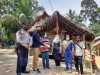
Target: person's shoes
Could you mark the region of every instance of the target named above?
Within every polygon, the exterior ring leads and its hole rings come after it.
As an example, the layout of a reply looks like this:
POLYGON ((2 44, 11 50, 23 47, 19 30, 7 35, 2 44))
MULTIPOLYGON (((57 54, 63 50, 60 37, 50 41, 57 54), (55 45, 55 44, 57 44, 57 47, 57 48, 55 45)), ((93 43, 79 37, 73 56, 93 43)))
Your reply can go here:
POLYGON ((47 69, 52 69, 49 67, 47 67, 47 69))
POLYGON ((33 69, 33 71, 36 71, 36 69, 33 69))
POLYGON ((37 68, 37 73, 41 73, 42 72, 38 69, 37 68))
POLYGON ((76 71, 76 75, 79 75, 80 73, 76 71))
POLYGON ((21 72, 24 73, 30 73, 30 71, 23 71, 25 72, 21 72))
POLYGON ((17 73, 16 75, 21 75, 21 73, 17 73))
POLYGON ((43 67, 43 69, 46 69, 46 67, 43 67))
POLYGON ((84 75, 84 73, 81 73, 81 75, 84 75))
POLYGON ((65 67, 64 71, 68 71, 65 67))
POLYGON ((66 72, 71 73, 72 73, 72 70, 69 70, 66 72))

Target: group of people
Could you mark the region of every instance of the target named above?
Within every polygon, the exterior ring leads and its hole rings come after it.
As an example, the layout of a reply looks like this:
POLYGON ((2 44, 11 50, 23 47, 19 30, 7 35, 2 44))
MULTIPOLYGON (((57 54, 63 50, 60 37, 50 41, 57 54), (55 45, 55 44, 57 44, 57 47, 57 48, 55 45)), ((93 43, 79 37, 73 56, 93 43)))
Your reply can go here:
POLYGON ((17 60, 17 64, 16 71, 17 75, 21 75, 21 73, 28 73, 30 72, 26 70, 26 69, 28 62, 28 51, 31 49, 33 52, 33 62, 32 67, 33 71, 38 71, 36 72, 40 73, 38 59, 39 61, 38 56, 39 58, 39 51, 40 45, 44 45, 40 40, 40 36, 38 31, 42 28, 41 27, 35 26, 31 28, 25 27, 23 24, 23 26, 20 30, 16 32, 16 46, 17 60))
POLYGON ((58 36, 57 34, 53 41, 53 53, 55 61, 56 66, 60 66, 60 63, 63 56, 65 62, 66 68, 67 71, 72 72, 72 70, 73 60, 74 60, 76 71, 76 72, 81 74, 82 75, 83 73, 83 53, 85 52, 83 52, 85 48, 83 40, 82 42, 78 36, 77 41, 72 41, 69 36, 68 34, 65 39, 64 38, 63 43, 59 43, 61 42, 59 34, 58 36), (62 47, 63 45, 63 49, 62 47))
MULTIPOLYGON (((30 28, 26 27, 22 27, 18 32, 17 30, 16 37, 16 45, 17 61, 17 66, 16 71, 17 75, 21 75, 21 73, 27 73, 31 72, 26 70, 26 69, 28 62, 28 51, 31 50, 32 50, 33 58, 33 62, 32 67, 33 71, 35 71, 39 73, 41 73, 40 69, 39 68, 39 55, 41 51, 42 57, 42 61, 44 70, 45 69, 50 69, 49 60, 49 54, 50 46, 51 48, 50 42, 46 33, 44 32, 40 32, 41 28, 40 26, 33 26, 30 28)), ((55 63, 56 66, 60 66, 62 58, 64 58, 66 67, 66 70, 72 72, 72 67, 73 61, 74 59, 75 69, 76 67, 76 72, 81 74, 82 75, 84 74, 83 69, 83 56, 84 58, 83 53, 85 52, 83 52, 85 48, 84 42, 82 41, 81 40, 79 36, 78 36, 76 41, 72 41, 69 36, 68 34, 65 39, 64 39, 62 43, 59 35, 60 34, 56 34, 52 42, 52 53, 55 63), (63 44, 63 49, 62 47, 63 44)))

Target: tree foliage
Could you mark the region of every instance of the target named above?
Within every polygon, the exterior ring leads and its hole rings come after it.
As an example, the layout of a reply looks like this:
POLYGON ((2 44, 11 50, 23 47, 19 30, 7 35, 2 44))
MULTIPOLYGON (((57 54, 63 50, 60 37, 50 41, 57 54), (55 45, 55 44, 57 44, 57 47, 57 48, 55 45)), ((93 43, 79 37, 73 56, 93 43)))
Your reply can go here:
POLYGON ((97 14, 96 10, 98 6, 94 0, 82 0, 81 2, 81 6, 82 8, 80 12, 81 17, 84 19, 85 22, 88 18, 91 22, 96 20, 97 14))
POLYGON ((6 14, 2 16, 1 19, 1 28, 2 26, 1 31, 1 38, 6 39, 12 39, 12 38, 11 34, 16 32, 18 27, 18 21, 15 16, 7 14, 6 14))
POLYGON ((37 0, 15 0, 15 6, 16 10, 15 8, 15 13, 18 17, 20 14, 24 14, 28 20, 32 19, 32 16, 36 16, 35 15, 39 8, 37 0))
POLYGON ((70 9, 69 10, 68 16, 73 20, 75 17, 75 11, 74 11, 70 9))
POLYGON ((13 0, 0 0, 0 16, 5 15, 3 14, 7 14, 13 12, 13 0))
POLYGON ((81 19, 80 15, 76 14, 77 13, 73 10, 69 9, 69 11, 68 15, 72 21, 74 21, 76 23, 81 23, 82 25, 82 17, 81 19))
POLYGON ((89 20, 90 22, 89 28, 94 32, 96 36, 100 36, 100 9, 95 1, 96 0, 82 0, 81 2, 81 6, 82 8, 80 12, 80 16, 84 19, 82 20, 85 21, 89 20))
POLYGON ((90 29, 94 32, 96 36, 100 36, 100 23, 94 23, 90 25, 90 29))
POLYGON ((0 39, 4 39, 2 40, 8 39, 12 39, 12 33, 16 32, 20 25, 21 24, 24 22, 27 23, 31 23, 32 20, 33 22, 32 17, 35 16, 39 8, 37 0, 0 0, 0 39), (22 18, 19 17, 21 14, 25 15, 20 17, 22 18))
POLYGON ((90 24, 89 28, 94 32, 96 36, 100 36, 100 8, 97 8, 97 12, 98 14, 96 23, 95 21, 90 24))

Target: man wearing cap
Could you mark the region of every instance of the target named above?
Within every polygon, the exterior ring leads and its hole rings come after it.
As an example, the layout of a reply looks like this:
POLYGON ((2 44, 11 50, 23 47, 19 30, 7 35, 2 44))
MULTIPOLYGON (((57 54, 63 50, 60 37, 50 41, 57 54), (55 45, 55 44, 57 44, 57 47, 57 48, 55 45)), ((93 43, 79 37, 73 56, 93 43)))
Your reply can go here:
POLYGON ((26 71, 26 69, 28 61, 28 50, 30 45, 31 47, 32 41, 32 40, 28 32, 26 31, 29 30, 25 27, 23 27, 23 28, 18 31, 17 30, 16 37, 16 44, 17 48, 16 46, 17 60, 17 66, 16 71, 17 75, 21 75, 21 73, 29 73, 29 71, 26 71))

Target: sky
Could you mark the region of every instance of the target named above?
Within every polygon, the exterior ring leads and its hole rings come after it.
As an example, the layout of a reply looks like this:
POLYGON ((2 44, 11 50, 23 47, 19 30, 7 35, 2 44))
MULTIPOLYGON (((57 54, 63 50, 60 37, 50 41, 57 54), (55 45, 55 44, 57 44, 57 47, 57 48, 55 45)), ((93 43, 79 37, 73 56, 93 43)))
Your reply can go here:
MULTIPOLYGON (((44 7, 47 13, 51 15, 53 12, 57 10, 58 11, 63 15, 66 15, 64 14, 68 13, 69 8, 70 9, 75 10, 76 13, 79 14, 81 7, 81 0, 37 0, 39 1, 39 5, 44 7)), ((99 7, 100 7, 100 0, 95 0, 99 7)))

